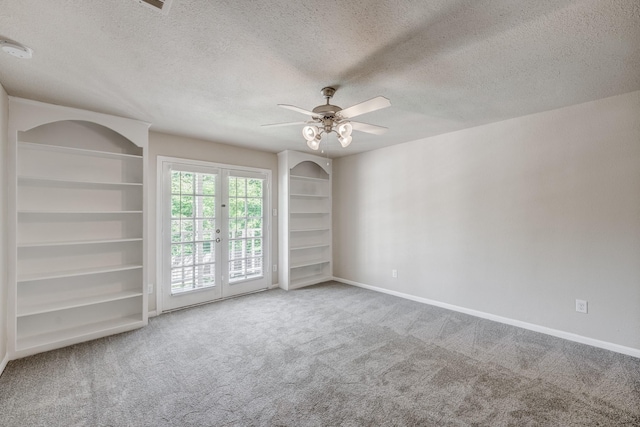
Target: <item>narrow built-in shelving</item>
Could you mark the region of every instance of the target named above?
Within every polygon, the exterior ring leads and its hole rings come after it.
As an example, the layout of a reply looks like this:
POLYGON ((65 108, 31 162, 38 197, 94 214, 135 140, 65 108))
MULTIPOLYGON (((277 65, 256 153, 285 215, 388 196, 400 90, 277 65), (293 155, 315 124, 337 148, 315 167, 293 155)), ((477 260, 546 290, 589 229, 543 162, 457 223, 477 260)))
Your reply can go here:
POLYGON ((293 289, 332 279, 331 224, 331 160, 304 153, 286 151, 279 154, 280 216, 280 258, 282 262, 279 278, 280 286, 285 289, 293 289))

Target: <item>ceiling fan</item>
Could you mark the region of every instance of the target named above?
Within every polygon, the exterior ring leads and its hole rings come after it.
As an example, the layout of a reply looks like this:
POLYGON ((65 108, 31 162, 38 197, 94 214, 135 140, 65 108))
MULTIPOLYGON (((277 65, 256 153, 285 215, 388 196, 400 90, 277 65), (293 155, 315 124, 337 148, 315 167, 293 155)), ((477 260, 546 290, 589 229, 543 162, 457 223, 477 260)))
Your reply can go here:
POLYGON ((325 87, 320 91, 326 100, 326 104, 317 106, 311 111, 306 110, 292 105, 280 104, 277 106, 305 114, 312 118, 307 121, 282 123, 263 125, 265 127, 272 127, 298 125, 304 125, 302 133, 309 147, 313 150, 318 150, 323 135, 335 132, 342 147, 346 148, 352 141, 351 134, 353 130, 374 134, 381 134, 387 131, 385 127, 359 122, 351 121, 350 118, 391 106, 390 101, 382 95, 344 109, 328 103, 337 90, 332 87, 325 87))

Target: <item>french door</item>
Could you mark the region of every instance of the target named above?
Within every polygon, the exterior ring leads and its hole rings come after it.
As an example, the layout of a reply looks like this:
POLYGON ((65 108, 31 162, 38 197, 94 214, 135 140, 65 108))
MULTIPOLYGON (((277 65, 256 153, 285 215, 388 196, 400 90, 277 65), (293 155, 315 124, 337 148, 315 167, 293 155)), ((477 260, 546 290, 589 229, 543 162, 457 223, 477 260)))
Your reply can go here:
POLYGON ((165 311, 268 288, 271 282, 268 251, 270 244, 268 207, 270 171, 226 167, 209 163, 165 158, 158 158, 162 169, 162 311, 165 311))

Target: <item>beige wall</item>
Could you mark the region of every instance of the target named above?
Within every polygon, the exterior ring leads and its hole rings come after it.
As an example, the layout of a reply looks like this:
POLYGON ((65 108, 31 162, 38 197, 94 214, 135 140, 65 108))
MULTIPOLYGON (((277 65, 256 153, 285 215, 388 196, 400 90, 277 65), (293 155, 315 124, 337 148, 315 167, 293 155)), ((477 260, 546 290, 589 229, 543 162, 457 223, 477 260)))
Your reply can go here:
MULTIPOLYGON (((278 204, 277 193, 277 154, 242 148, 196 139, 154 132, 149 133, 149 166, 147 176, 147 184, 149 212, 149 230, 148 249, 149 253, 148 274, 149 283, 158 284, 156 257, 159 243, 156 238, 157 172, 157 156, 163 156, 174 157, 219 163, 224 164, 265 169, 271 170, 272 175, 271 192, 272 196, 271 201, 272 208, 277 208, 278 204)), ((277 235, 278 231, 276 218, 272 218, 271 225, 272 233, 271 264, 278 264, 277 235)), ((153 312, 156 308, 156 288, 154 293, 149 296, 149 310, 153 312)), ((272 274, 272 282, 277 284, 277 274, 272 274)))
POLYGON ((335 160, 334 166, 334 273, 336 277, 586 337, 640 350, 640 91, 465 130, 335 160), (575 299, 589 300, 589 314, 575 312, 575 299), (391 270, 398 269, 398 278, 392 278, 391 270))
POLYGON ((7 271, 7 264, 6 260, 7 254, 7 214, 7 190, 6 186, 7 178, 6 174, 7 168, 8 124, 8 95, 0 84, 0 236, 0 311, 0 365, 7 354, 8 325, 7 322, 7 294, 8 290, 7 271))

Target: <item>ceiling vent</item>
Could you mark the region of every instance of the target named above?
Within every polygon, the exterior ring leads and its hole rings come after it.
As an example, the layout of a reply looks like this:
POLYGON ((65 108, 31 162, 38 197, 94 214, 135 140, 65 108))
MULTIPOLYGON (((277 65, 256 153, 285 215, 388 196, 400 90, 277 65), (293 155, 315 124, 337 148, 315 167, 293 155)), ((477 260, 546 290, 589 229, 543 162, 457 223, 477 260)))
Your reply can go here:
POLYGON ((171 4, 173 0, 133 0, 138 3, 149 8, 160 12, 165 15, 168 14, 171 4))

